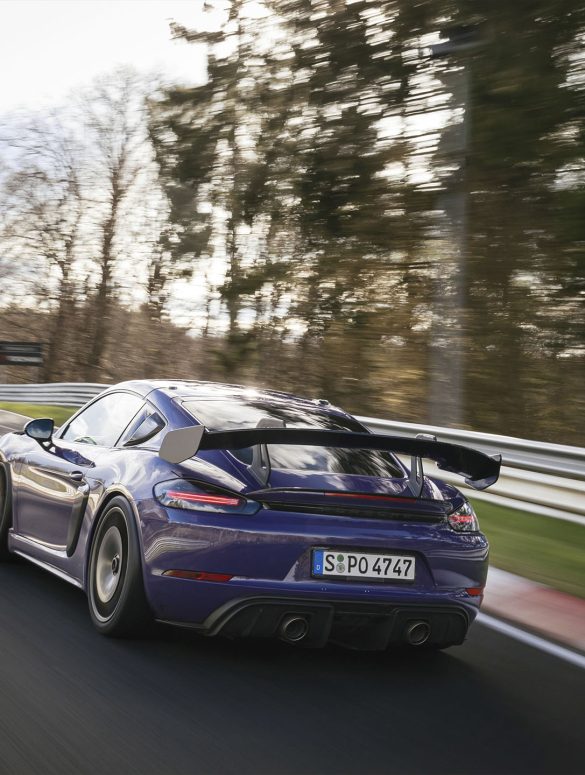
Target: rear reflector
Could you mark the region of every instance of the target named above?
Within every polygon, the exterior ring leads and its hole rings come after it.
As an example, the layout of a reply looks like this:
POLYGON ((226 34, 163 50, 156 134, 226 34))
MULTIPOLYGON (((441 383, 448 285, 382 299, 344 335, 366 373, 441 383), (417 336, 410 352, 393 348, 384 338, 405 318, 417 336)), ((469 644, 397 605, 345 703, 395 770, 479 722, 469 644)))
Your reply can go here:
POLYGON ((484 591, 484 587, 472 587, 470 588, 466 588, 465 592, 466 591, 468 595, 476 597, 479 596, 483 596, 484 591))
POLYGON ((167 570, 161 575, 192 580, 198 580, 216 582, 229 582, 233 577, 232 575, 216 573, 203 572, 184 570, 167 570))

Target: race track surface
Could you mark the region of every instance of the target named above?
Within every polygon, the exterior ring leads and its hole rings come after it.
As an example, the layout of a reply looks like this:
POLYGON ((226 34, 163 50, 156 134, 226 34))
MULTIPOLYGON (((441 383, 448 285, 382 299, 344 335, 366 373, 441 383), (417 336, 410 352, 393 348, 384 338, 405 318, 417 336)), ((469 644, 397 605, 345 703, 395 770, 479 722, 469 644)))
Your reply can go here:
POLYGON ((3 410, 0 410, 0 436, 12 431, 19 431, 23 429, 24 425, 30 418, 14 413, 3 410))
POLYGON ((187 631, 158 627, 145 639, 124 642, 105 639, 92 630, 83 593, 24 561, 0 566, 0 773, 116 774, 121 773, 271 773, 449 773, 583 773, 585 769, 585 671, 476 624, 466 645, 437 655, 371 654, 338 650, 306 651, 277 643, 257 644, 204 639, 187 631))

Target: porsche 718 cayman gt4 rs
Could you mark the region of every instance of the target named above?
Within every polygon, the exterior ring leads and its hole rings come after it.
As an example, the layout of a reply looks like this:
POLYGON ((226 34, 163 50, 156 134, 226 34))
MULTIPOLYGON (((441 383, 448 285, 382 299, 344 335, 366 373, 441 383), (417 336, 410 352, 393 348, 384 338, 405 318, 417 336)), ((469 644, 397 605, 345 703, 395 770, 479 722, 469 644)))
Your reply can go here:
POLYGON ((482 489, 497 481, 501 461, 475 450, 425 437, 410 438, 372 434, 353 417, 323 401, 305 400, 292 395, 203 382, 133 381, 112 387, 86 405, 56 431, 51 420, 31 420, 22 430, 0 438, 0 557, 19 554, 85 590, 93 623, 100 632, 114 636, 133 635, 151 618, 193 628, 206 635, 274 637, 316 648, 332 641, 353 648, 381 650, 399 644, 438 648, 462 643, 480 607, 488 566, 488 543, 466 498, 455 487, 423 474, 421 458, 433 459, 442 469, 462 475, 471 486, 482 489))

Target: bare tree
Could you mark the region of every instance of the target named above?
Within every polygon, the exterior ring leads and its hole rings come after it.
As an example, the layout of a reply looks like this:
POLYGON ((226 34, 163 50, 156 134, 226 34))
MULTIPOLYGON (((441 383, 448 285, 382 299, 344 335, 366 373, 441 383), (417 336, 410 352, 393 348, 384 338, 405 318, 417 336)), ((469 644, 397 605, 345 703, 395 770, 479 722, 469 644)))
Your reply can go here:
POLYGON ((59 375, 61 357, 65 349, 68 319, 75 297, 74 260, 80 236, 80 227, 83 211, 79 146, 72 131, 61 123, 53 114, 43 119, 37 117, 5 134, 2 143, 10 160, 2 185, 2 224, 0 228, 1 254, 4 260, 1 265, 12 280, 14 285, 22 287, 25 275, 23 269, 34 267, 35 271, 26 273, 32 280, 32 291, 56 310, 50 329, 47 333, 48 350, 41 376, 43 380, 50 381, 59 375))
MULTIPOLYGON (((92 196, 88 203, 90 211, 89 217, 96 244, 93 255, 93 263, 97 276, 97 285, 92 302, 91 337, 85 367, 85 379, 93 380, 108 372, 104 359, 110 328, 110 316, 116 281, 116 269, 121 270, 121 258, 128 260, 135 247, 128 238, 137 220, 133 205, 138 206, 137 191, 151 160, 145 121, 145 83, 132 71, 124 69, 97 81, 92 89, 79 102, 85 116, 87 151, 91 167, 92 196)), ((124 266, 131 276, 133 271, 125 261, 124 266)))
POLYGON ((141 303, 148 297, 160 318, 168 276, 164 238, 165 218, 164 196, 158 188, 157 171, 147 129, 145 103, 149 83, 129 69, 121 69, 95 81, 93 85, 71 99, 56 115, 29 117, 0 132, 0 267, 4 291, 10 276, 12 289, 23 288, 22 267, 26 262, 33 270, 28 272, 28 298, 51 312, 51 325, 47 331, 48 353, 42 379, 53 380, 65 369, 89 380, 112 376, 112 348, 108 349, 114 302, 141 303), (64 352, 70 362, 63 366, 64 352), (72 326, 72 315, 80 316, 72 326))

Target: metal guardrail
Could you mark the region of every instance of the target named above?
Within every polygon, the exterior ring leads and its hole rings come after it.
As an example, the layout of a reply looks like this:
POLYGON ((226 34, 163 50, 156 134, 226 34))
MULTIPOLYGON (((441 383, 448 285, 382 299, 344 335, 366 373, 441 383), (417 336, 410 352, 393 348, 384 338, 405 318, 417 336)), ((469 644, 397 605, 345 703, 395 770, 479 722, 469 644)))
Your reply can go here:
MULTIPOLYGON (((585 448, 520 439, 506 436, 419 424, 384 420, 367 417, 357 418, 374 432, 410 436, 420 433, 434 434, 444 441, 471 446, 489 454, 502 454, 502 468, 499 481, 487 492, 467 491, 471 497, 504 506, 566 520, 585 525, 585 448)), ((0 385, 0 401, 57 405, 76 407, 82 405, 109 386, 101 383, 50 383, 52 384, 0 385)), ((426 463, 425 470, 461 487, 461 480, 426 463)))
POLYGON ((502 466, 499 481, 484 493, 463 486, 460 478, 440 470, 432 464, 425 462, 425 471, 453 484, 465 491, 470 498, 512 508, 585 525, 585 448, 520 439, 506 436, 419 424, 381 420, 376 418, 358 417, 360 421, 375 432, 409 436, 424 433, 435 435, 443 441, 471 446, 485 453, 502 455, 502 466))
POLYGON ((522 439, 501 435, 477 432, 419 424, 383 420, 367 417, 357 417, 360 421, 376 432, 408 436, 424 433, 440 436, 441 440, 457 444, 470 445, 479 450, 488 454, 502 454, 503 465, 513 468, 579 480, 585 480, 585 448, 522 439))
POLYGON ((0 384, 0 401, 23 403, 33 403, 60 406, 70 406, 74 407, 83 405, 110 385, 97 383, 44 383, 42 384, 0 384))

